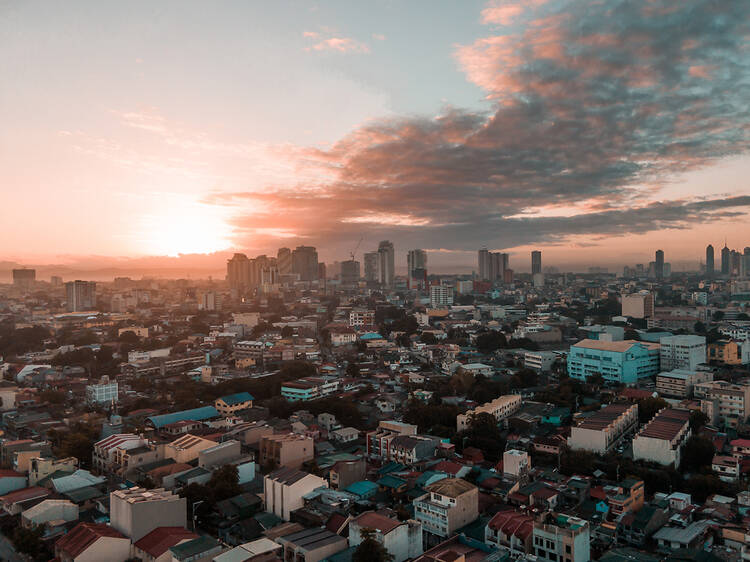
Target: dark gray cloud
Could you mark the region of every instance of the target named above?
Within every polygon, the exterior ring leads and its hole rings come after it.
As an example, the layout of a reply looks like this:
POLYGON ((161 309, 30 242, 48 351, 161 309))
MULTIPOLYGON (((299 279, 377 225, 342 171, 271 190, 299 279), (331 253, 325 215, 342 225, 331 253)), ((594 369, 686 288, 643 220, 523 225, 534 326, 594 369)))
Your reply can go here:
POLYGON ((686 193, 677 200, 654 202, 658 187, 681 173, 705 167, 725 157, 747 153, 750 142, 750 2, 732 0, 600 1, 539 2, 522 16, 520 28, 499 27, 494 34, 457 49, 457 57, 470 77, 487 91, 494 109, 487 113, 450 109, 438 117, 382 120, 354 131, 327 151, 309 151, 307 161, 327 169, 333 180, 297 192, 286 188, 263 193, 221 194, 212 200, 242 207, 262 200, 265 210, 237 220, 237 230, 257 239, 257 229, 293 229, 307 240, 326 245, 351 240, 356 231, 391 238, 402 244, 459 249, 472 248, 485 243, 497 248, 535 242, 552 242, 573 234, 616 235, 688 227, 697 223, 742 215, 750 204, 750 195, 704 200, 699 193, 686 193), (533 210, 558 205, 580 209, 574 217, 534 216, 533 210))

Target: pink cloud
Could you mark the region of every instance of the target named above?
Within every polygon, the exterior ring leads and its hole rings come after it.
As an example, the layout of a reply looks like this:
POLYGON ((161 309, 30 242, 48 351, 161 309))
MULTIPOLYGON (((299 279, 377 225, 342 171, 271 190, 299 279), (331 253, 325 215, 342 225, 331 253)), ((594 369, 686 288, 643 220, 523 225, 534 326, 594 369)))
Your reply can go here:
POLYGON ((304 48, 308 51, 333 51, 343 53, 359 53, 366 54, 370 52, 369 48, 366 44, 349 37, 331 37, 318 42, 311 46, 304 48))

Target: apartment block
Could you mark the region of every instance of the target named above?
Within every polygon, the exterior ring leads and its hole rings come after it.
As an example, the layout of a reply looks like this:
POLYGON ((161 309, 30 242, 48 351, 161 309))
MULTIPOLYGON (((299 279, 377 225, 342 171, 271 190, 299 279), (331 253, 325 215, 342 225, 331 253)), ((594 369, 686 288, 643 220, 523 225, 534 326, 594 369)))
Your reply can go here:
POLYGON ((553 513, 548 515, 543 522, 535 522, 532 537, 533 554, 537 555, 537 560, 553 562, 587 562, 591 561, 590 550, 590 529, 588 521, 567 515, 553 513))
POLYGON ((503 395, 488 403, 482 405, 457 416, 457 430, 462 431, 468 429, 471 416, 475 414, 485 413, 493 415, 499 423, 503 421, 519 410, 522 404, 522 399, 521 395, 515 394, 510 395, 503 395))
POLYGON ((298 469, 306 462, 314 459, 314 442, 312 438, 292 433, 287 434, 271 435, 267 435, 261 438, 259 450, 259 461, 262 466, 272 465, 278 467, 284 467, 298 469))
POLYGON ((478 488, 465 480, 457 478, 445 478, 426 487, 427 493, 414 500, 415 517, 421 524, 425 532, 440 538, 445 538, 451 535, 458 529, 476 520, 478 516, 478 488))
POLYGON ((416 435, 418 426, 395 421, 380 421, 378 427, 375 431, 369 432, 366 439, 368 456, 376 458, 386 459, 390 458, 390 448, 391 442, 396 436, 405 435, 416 435))
POLYGON ((710 423, 724 427, 735 428, 738 423, 742 423, 750 414, 750 385, 746 381, 739 384, 735 384, 724 381, 713 381, 696 384, 693 389, 695 398, 700 399, 702 411, 708 416, 710 423))
POLYGON ((708 382, 713 380, 713 373, 709 371, 699 371, 683 369, 673 369, 675 370, 661 372, 656 377, 656 390, 660 396, 675 398, 688 398, 692 397, 695 384, 703 382, 708 382))
POLYGON ((653 294, 647 291, 642 291, 638 293, 627 295, 622 295, 621 300, 622 308, 621 310, 622 316, 641 319, 650 317, 654 315, 654 298, 653 294))
POLYGON ((676 336, 663 337, 659 339, 660 347, 660 368, 664 371, 670 371, 676 369, 694 370, 700 365, 706 363, 706 339, 704 336, 692 335, 674 335, 676 336))
POLYGON ((575 379, 585 381, 591 376, 600 375, 604 378, 605 382, 618 384, 635 385, 642 379, 657 375, 660 370, 660 345, 655 343, 640 342, 633 340, 610 342, 606 341, 585 339, 570 347, 567 364, 569 376, 575 379))
POLYGON ((678 468, 681 461, 681 450, 684 445, 691 435, 689 411, 669 408, 663 408, 635 437, 632 443, 634 460, 643 460, 660 464, 666 466, 673 465, 678 468))
POLYGON ((358 547, 362 541, 361 530, 370 529, 374 531, 374 539, 381 544, 393 558, 392 562, 401 562, 415 558, 423 553, 423 546, 422 525, 416 520, 401 521, 397 519, 388 517, 374 511, 366 511, 349 522, 349 547, 358 547))
POLYGON ((584 450, 600 454, 604 454, 610 450, 626 437, 634 433, 638 426, 638 404, 613 404, 605 407, 585 419, 577 426, 571 427, 571 435, 568 439, 568 444, 571 449, 584 450))
POLYGON ((320 477, 293 468, 285 467, 272 472, 264 477, 264 501, 266 511, 273 513, 285 521, 289 521, 291 512, 304 506, 303 496, 308 493, 320 487, 328 487, 328 482, 320 477))
POLYGON ((144 488, 135 487, 129 489, 117 490, 110 493, 110 521, 112 527, 135 542, 158 527, 185 527, 187 514, 186 499, 161 488, 148 490, 144 488))

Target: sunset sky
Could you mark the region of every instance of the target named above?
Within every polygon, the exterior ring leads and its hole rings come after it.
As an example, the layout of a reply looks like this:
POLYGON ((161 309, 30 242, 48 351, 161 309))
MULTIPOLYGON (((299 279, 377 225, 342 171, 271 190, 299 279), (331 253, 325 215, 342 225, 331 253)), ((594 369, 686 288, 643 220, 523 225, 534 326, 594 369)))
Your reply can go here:
POLYGON ((473 265, 479 246, 512 252, 511 268, 528 271, 528 250, 543 249, 545 265, 618 265, 648 261, 660 247, 677 269, 699 262, 706 244, 750 247, 750 2, 733 0, 441 1, 101 1, 48 2, 0 0, 0 177, 2 200, 0 258, 27 263, 91 263, 126 258, 214 253, 220 267, 226 251, 274 254, 278 246, 316 245, 323 260, 344 259, 362 236, 360 251, 373 249, 382 238, 394 240, 400 262, 408 248, 427 248, 432 270, 473 265))

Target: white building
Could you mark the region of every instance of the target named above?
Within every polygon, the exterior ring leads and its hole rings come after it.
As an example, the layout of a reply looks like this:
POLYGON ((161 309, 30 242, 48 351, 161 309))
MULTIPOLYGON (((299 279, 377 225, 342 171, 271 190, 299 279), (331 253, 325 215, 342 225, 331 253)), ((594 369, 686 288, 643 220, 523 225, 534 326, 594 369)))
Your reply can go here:
POLYGON ((591 561, 590 550, 590 526, 587 520, 563 514, 549 514, 554 515, 554 519, 549 518, 549 524, 535 522, 532 538, 533 553, 539 561, 560 562, 587 562, 591 561))
POLYGON ((421 523, 415 520, 401 521, 390 518, 373 511, 368 511, 359 515, 349 523, 349 547, 357 547, 362 542, 361 531, 367 529, 374 531, 373 538, 382 545, 393 558, 393 562, 400 562, 420 556, 423 552, 422 527, 421 523))
POLYGON ((670 371, 676 369, 694 370, 700 365, 706 363, 706 337, 695 335, 678 335, 660 338, 660 367, 662 371, 670 371))
POLYGON ((584 450, 600 454, 604 454, 613 448, 623 439, 634 432, 638 425, 638 404, 611 404, 594 413, 577 426, 571 427, 571 435, 568 439, 568 444, 571 449, 578 450, 584 450))
POLYGON ((111 526, 135 542, 158 527, 186 527, 187 515, 186 499, 160 488, 150 490, 138 487, 127 489, 117 490, 110 493, 110 514, 111 526))
POLYGON ((629 295, 622 295, 622 316, 641 319, 650 317, 654 315, 654 295, 647 291, 641 291, 641 292, 629 295))
POLYGON ((703 382, 708 382, 713 380, 713 373, 709 371, 699 371, 680 369, 659 373, 656 378, 656 390, 660 396, 676 398, 688 398, 692 396, 694 385, 703 382))
POLYGON ((524 363, 525 367, 540 372, 549 372, 557 357, 557 356, 554 352, 540 351, 529 351, 524 354, 524 363))
POLYGON ((430 307, 435 308, 450 306, 453 304, 453 288, 451 287, 440 285, 432 285, 430 288, 430 307))
POLYGON ((519 410, 522 404, 522 399, 521 395, 513 394, 515 395, 503 395, 488 403, 484 404, 457 416, 457 430, 460 431, 466 430, 469 426, 471 416, 476 414, 485 413, 493 415, 499 423, 506 419, 519 410))
POLYGON ((524 451, 513 449, 504 452, 503 457, 503 469, 504 475, 514 479, 517 479, 526 474, 531 468, 531 462, 528 453, 524 451))
POLYGON ((690 412, 686 410, 680 410, 668 408, 663 408, 635 437, 632 443, 634 460, 643 460, 660 464, 665 466, 674 465, 674 468, 678 468, 681 462, 681 450, 684 445, 691 435, 690 424, 690 412))
POLYGON ((695 398, 701 399, 701 409, 708 417, 711 424, 719 424, 723 426, 734 427, 739 423, 744 422, 750 414, 750 384, 745 383, 735 384, 724 381, 713 381, 695 384, 693 391, 695 398))
POLYGON ((264 502, 266 511, 273 513, 285 521, 289 521, 291 512, 304 506, 303 496, 308 493, 320 487, 328 487, 328 482, 320 477, 292 468, 285 467, 272 472, 264 477, 264 502))
POLYGON ((109 404, 118 403, 119 389, 117 381, 111 382, 108 376, 106 375, 100 379, 100 384, 88 385, 86 387, 86 400, 89 405, 109 404))

